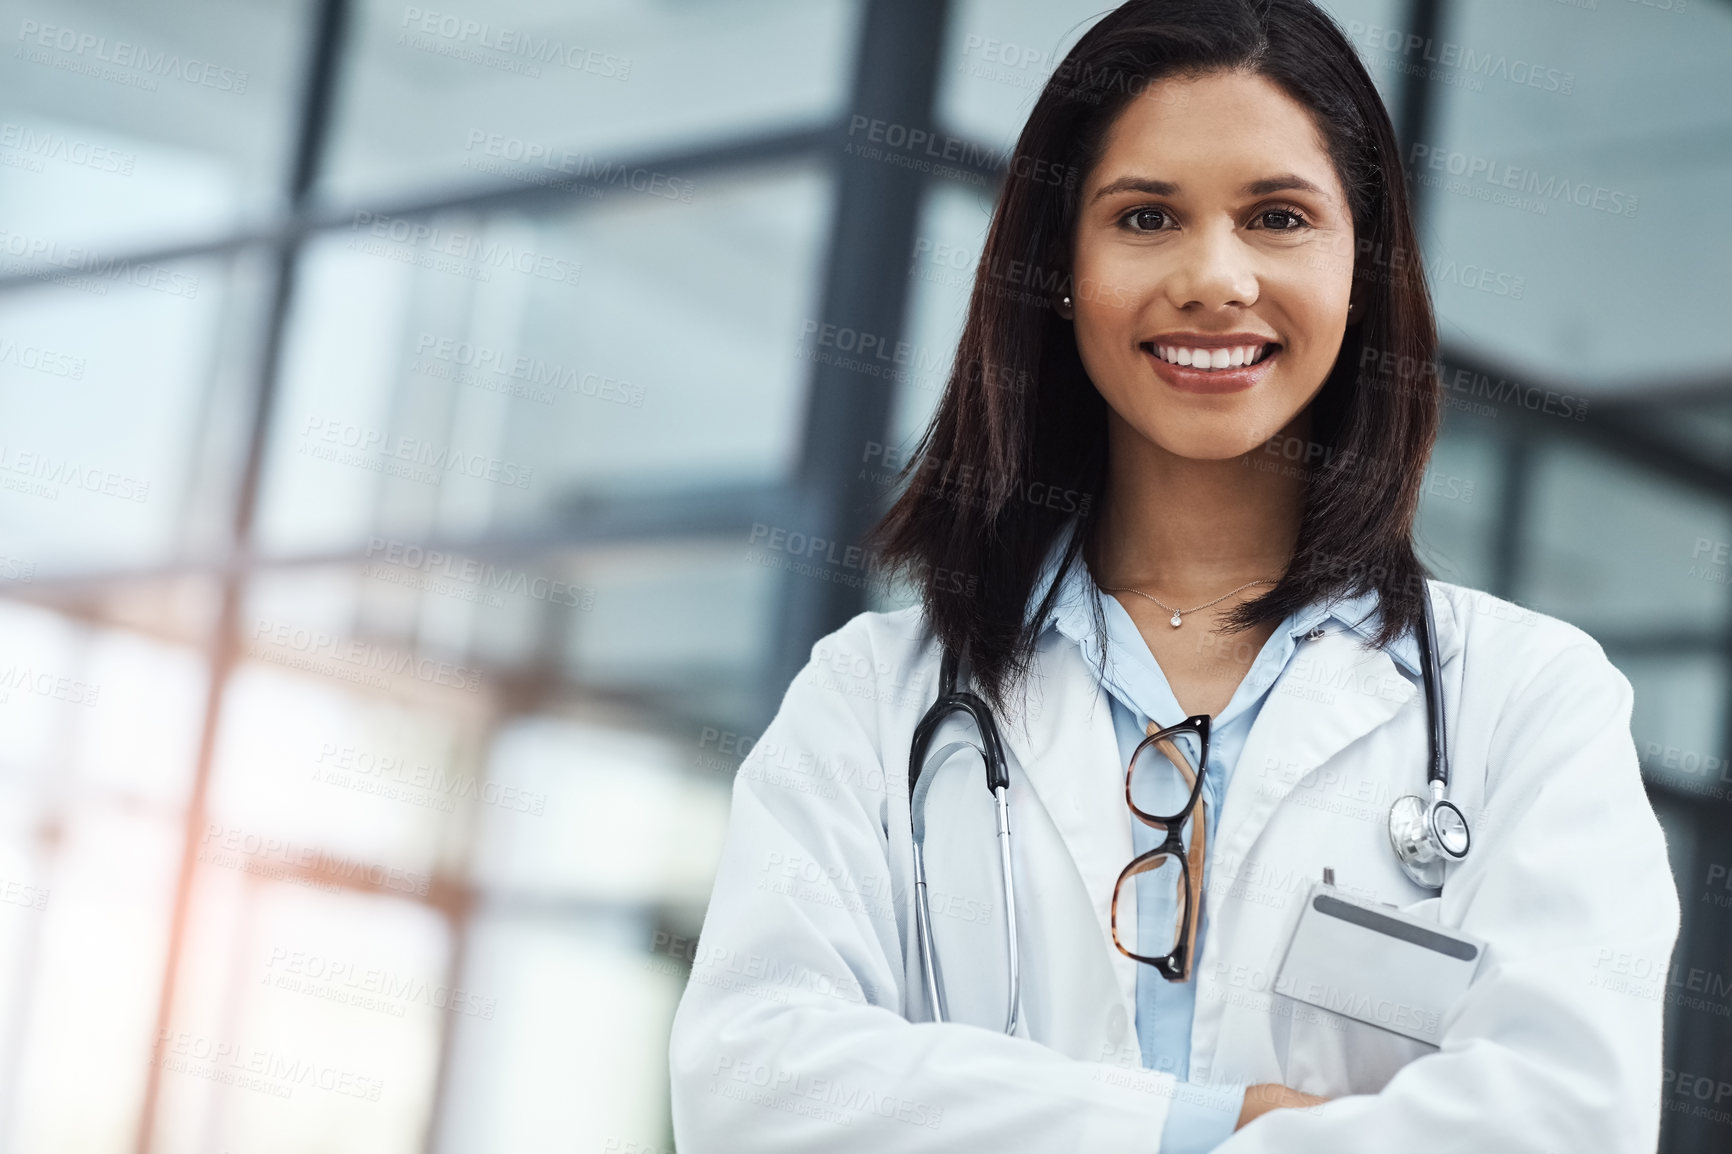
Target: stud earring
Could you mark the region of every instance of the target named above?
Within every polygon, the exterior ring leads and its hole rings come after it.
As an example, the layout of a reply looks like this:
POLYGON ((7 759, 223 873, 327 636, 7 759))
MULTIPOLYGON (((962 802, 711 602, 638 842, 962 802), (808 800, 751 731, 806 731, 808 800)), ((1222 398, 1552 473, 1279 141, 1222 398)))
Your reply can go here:
POLYGON ((1059 307, 1061 313, 1068 316, 1075 306, 1072 298, 1068 293, 1060 298, 1059 307))

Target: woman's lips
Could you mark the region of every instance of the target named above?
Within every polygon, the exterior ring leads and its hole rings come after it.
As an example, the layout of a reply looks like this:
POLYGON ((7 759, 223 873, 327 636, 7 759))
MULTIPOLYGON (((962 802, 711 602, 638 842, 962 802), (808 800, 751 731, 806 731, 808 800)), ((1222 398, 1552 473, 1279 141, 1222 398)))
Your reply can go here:
POLYGON ((1204 370, 1174 364, 1161 358, 1152 345, 1144 344, 1141 349, 1163 381, 1178 390, 1201 394, 1223 394, 1246 390, 1260 382, 1267 374, 1272 364, 1284 350, 1283 346, 1275 345, 1262 360, 1250 365, 1216 370, 1204 370))

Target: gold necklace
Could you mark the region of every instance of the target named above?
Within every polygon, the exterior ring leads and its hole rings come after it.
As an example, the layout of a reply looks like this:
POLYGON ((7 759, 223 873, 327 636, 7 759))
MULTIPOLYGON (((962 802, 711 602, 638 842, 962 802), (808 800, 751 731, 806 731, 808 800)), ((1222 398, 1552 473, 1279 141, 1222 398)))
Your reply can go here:
POLYGON ((1258 579, 1247 583, 1213 600, 1187 610, 1179 610, 1167 605, 1151 595, 1135 588, 1121 588, 1105 589, 1106 592, 1130 592, 1146 598, 1171 613, 1170 624, 1175 630, 1183 624, 1182 617, 1184 613, 1193 613, 1210 607, 1245 589, 1258 584, 1276 584, 1275 579, 1258 579))

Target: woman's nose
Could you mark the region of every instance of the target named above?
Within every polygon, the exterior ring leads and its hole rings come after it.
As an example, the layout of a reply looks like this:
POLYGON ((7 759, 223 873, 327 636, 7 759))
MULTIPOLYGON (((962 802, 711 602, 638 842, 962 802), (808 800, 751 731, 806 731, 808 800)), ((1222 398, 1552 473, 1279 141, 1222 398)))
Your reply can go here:
POLYGON ((1259 289, 1253 254, 1231 226, 1196 230, 1183 240, 1175 253, 1175 262, 1167 278, 1167 290, 1171 303, 1177 308, 1201 308, 1207 310, 1233 306, 1246 307, 1256 303, 1259 289))

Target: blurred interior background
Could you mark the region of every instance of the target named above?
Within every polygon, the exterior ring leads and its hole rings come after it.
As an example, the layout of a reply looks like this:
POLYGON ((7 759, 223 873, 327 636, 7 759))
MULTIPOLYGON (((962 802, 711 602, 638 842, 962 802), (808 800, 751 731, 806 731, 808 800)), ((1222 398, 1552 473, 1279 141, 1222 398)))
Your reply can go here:
MULTIPOLYGON (((817 638, 860 610, 906 603, 851 554, 941 390, 1006 153, 1042 82, 1103 3, 1039 0, 0 0, 0 804, 0 1148, 13 1151, 658 1151, 670 1148, 665 1048, 726 820, 731 775, 817 638), (776 530, 836 544, 805 557, 763 547, 776 530)), ((1636 685, 1635 739, 1672 851, 1686 925, 1667 980, 1669 1088, 1732 1085, 1732 715, 1732 344, 1725 271, 1732 266, 1732 4, 1722 0, 1328 0, 1377 78, 1405 141, 1452 386, 1420 520, 1435 573, 1581 625, 1636 685)), ((1666 1151, 1732 1148, 1732 1124, 1674 1106, 1664 1113, 1666 1151)))

